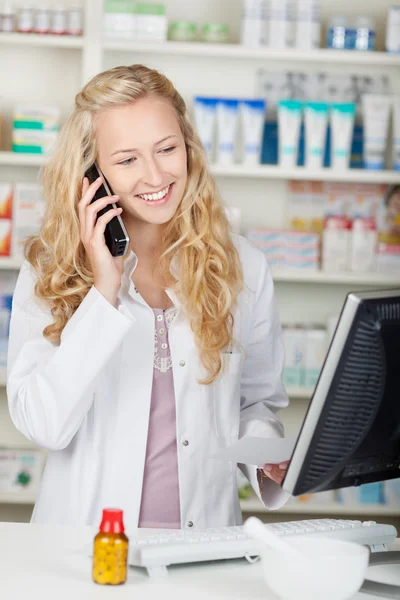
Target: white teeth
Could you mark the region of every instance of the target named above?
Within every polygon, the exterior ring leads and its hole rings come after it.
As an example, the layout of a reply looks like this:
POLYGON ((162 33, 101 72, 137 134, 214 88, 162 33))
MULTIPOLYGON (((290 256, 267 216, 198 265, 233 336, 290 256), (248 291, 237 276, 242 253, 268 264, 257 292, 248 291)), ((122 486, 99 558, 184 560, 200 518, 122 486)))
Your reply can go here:
POLYGON ((168 187, 161 191, 157 193, 151 194, 142 194, 138 195, 138 196, 147 201, 153 201, 160 200, 168 194, 170 187, 169 185, 168 187))

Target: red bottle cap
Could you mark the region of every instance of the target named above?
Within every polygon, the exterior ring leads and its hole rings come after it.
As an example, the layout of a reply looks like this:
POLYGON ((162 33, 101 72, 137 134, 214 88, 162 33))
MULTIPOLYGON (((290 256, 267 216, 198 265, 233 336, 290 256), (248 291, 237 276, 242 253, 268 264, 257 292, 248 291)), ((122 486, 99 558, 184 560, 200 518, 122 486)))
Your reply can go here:
POLYGON ((119 509, 103 509, 102 520, 100 526, 100 531, 108 533, 124 533, 123 511, 119 509))

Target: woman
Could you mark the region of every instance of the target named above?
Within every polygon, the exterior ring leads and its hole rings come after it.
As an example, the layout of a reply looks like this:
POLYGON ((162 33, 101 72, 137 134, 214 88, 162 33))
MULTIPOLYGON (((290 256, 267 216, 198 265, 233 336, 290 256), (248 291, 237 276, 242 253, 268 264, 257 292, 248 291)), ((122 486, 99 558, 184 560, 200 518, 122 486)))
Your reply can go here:
MULTIPOLYGON (((29 439, 50 450, 32 520, 41 523, 98 524, 103 506, 122 507, 128 528, 143 527, 199 528, 232 525, 242 522, 236 484, 236 466, 210 457, 243 435, 281 437, 283 427, 274 413, 288 403, 281 381, 283 354, 281 332, 274 300, 272 280, 263 254, 242 238, 232 236, 206 162, 205 153, 189 119, 184 102, 167 77, 143 66, 117 67, 93 78, 76 97, 75 107, 60 136, 58 147, 43 174, 47 211, 40 234, 30 239, 14 296, 10 335, 7 391, 11 416, 17 428, 29 439), (131 240, 129 256, 113 258, 104 242, 105 224, 119 213, 131 240), (91 202, 102 180, 90 184, 83 174, 96 161, 116 196, 91 202), (97 213, 110 202, 120 204, 97 219, 97 213)), ((287 498, 280 486, 287 464, 265 466, 264 475, 253 467, 242 467, 253 486, 269 508, 279 508, 287 498)))

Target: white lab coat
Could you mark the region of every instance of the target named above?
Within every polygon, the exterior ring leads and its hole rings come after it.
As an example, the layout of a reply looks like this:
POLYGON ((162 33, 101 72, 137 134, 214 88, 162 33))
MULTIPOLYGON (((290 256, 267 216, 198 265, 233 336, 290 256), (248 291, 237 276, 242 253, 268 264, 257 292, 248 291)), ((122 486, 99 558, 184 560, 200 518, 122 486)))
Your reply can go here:
MULTIPOLYGON (((16 427, 29 439, 49 451, 32 521, 38 523, 99 525, 103 507, 123 508, 126 527, 137 528, 140 507, 152 387, 155 324, 153 311, 134 289, 130 278, 138 260, 132 252, 126 263, 118 300, 118 308, 113 307, 93 286, 63 331, 60 345, 55 345, 42 336, 43 328, 53 321, 49 307, 34 296, 35 273, 27 261, 22 267, 15 290, 10 328, 7 393, 11 417, 16 427)), ((237 491, 236 465, 208 458, 243 435, 281 437, 283 428, 275 412, 289 403, 281 379, 284 355, 280 326, 275 304, 272 279, 264 255, 244 238, 233 236, 243 264, 245 284, 235 317, 235 337, 243 346, 246 357, 237 350, 224 354, 225 372, 221 379, 208 386, 199 384, 196 378, 203 374, 191 330, 175 295, 168 292, 178 309, 169 331, 169 336, 176 401, 176 427, 182 527, 203 528, 241 524, 241 514, 237 491)), ((285 503, 289 495, 268 479, 263 487, 262 499, 267 507, 275 510, 285 503)), ((255 467, 242 468, 260 497, 255 467)))

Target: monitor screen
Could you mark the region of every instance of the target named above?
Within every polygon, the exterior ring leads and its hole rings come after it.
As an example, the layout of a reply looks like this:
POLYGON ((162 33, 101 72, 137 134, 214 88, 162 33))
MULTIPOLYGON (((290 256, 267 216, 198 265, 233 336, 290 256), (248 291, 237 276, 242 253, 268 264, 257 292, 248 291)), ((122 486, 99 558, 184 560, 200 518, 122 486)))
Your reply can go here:
POLYGON ((346 299, 318 381, 300 432, 282 487, 293 495, 297 495, 352 486, 400 477, 400 289, 349 294, 346 299))

